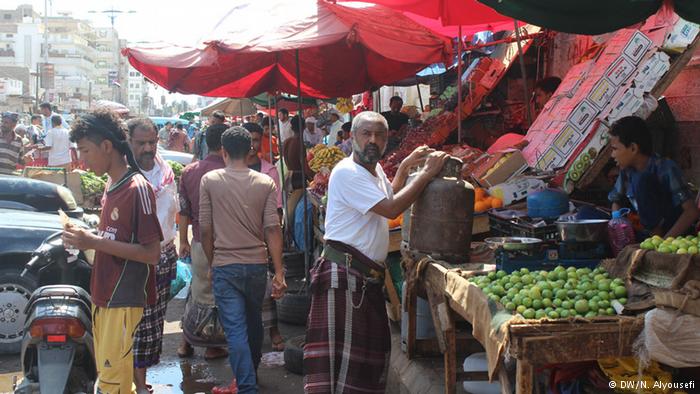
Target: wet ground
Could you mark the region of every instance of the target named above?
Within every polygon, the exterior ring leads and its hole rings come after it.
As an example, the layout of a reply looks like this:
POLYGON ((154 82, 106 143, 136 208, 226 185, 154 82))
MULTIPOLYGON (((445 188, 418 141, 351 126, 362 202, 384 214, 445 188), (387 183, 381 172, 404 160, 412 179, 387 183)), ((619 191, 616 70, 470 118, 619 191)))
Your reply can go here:
MULTIPOLYGON (((180 394, 209 393, 214 386, 228 384, 232 379, 232 373, 227 359, 208 361, 204 360, 203 356, 204 350, 200 348, 196 349, 195 356, 184 360, 178 358, 176 351, 179 344, 181 332, 179 323, 184 307, 184 300, 174 299, 168 305, 164 334, 163 352, 161 362, 158 366, 148 370, 148 380, 154 387, 156 394, 180 394)), ((303 393, 302 376, 290 373, 282 366, 276 366, 266 365, 264 361, 258 369, 259 393, 303 393)), ((21 376, 19 354, 9 356, 0 356, 0 393, 11 392, 13 376, 21 376)), ((285 339, 303 334, 305 329, 303 326, 292 326, 281 323, 280 330, 285 339)), ((281 358, 281 354, 264 355, 272 350, 269 335, 266 335, 263 347, 264 359, 270 359, 281 358)))

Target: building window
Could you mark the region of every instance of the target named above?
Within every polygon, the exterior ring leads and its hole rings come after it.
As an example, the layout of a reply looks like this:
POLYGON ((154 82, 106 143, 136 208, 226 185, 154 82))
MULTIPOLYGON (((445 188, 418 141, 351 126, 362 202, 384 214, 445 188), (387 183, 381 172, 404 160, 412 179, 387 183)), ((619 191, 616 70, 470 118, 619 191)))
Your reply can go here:
POLYGON ((12 14, 4 14, 4 19, 8 20, 12 19, 12 14))

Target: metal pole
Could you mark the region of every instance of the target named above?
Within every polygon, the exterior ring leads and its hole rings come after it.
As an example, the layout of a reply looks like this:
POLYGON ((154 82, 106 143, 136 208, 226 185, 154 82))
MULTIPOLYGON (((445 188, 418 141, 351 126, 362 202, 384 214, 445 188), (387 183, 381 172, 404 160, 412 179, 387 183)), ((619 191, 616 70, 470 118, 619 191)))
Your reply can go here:
POLYGON ((305 275, 306 283, 309 284, 309 251, 308 222, 307 211, 306 176, 305 172, 306 154, 303 136, 304 127, 302 117, 302 98, 300 74, 299 50, 295 51, 296 72, 297 86, 298 110, 298 118, 300 134, 300 144, 302 184, 302 189, 303 195, 302 199, 303 207, 303 222, 304 244, 304 257, 305 275))
POLYGON ((270 96, 268 93, 267 97, 268 101, 268 117, 269 133, 268 137, 269 141, 269 147, 270 161, 269 159, 270 164, 274 164, 273 141, 272 143, 273 135, 273 127, 271 113, 271 105, 270 96))
POLYGON ((285 166, 286 164, 282 155, 283 149, 281 134, 281 130, 279 127, 279 120, 278 118, 279 114, 278 97, 279 93, 276 92, 274 101, 275 105, 276 121, 278 125, 279 134, 277 139, 279 151, 281 156, 280 159, 280 175, 282 192, 283 212, 283 225, 286 230, 288 223, 288 217, 289 213, 287 210, 287 197, 285 187, 285 166))
POLYGON ((424 109, 424 105, 421 93, 420 87, 420 83, 419 81, 416 85, 417 90, 418 94, 419 102, 421 107, 419 112, 422 113, 424 109))
POLYGON ((458 58, 457 85, 458 103, 457 107, 458 137, 457 143, 461 145, 462 137, 462 84, 461 80, 462 72, 462 27, 460 23, 458 31, 458 58))
POLYGON ((241 124, 245 123, 244 122, 243 105, 242 99, 239 99, 240 112, 241 124))
POLYGON ((527 84, 527 76, 524 58, 524 54, 522 49, 522 45, 521 41, 519 28, 517 20, 514 20, 515 36, 516 36, 519 55, 519 60, 521 72, 521 76, 523 80, 524 99, 527 112, 527 116, 528 126, 532 124, 532 118, 531 109, 529 103, 529 90, 527 84))

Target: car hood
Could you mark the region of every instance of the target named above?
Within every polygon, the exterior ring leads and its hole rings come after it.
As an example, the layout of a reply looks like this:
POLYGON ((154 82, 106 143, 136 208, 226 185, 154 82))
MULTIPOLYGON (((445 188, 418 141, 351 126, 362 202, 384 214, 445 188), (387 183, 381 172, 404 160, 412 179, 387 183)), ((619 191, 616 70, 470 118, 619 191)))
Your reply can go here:
MULTIPOLYGON (((60 216, 54 214, 8 209, 0 209, 0 227, 4 228, 39 229, 52 230, 59 231, 63 229, 60 216)), ((87 228, 87 225, 81 221, 72 219, 71 222, 76 225, 82 227, 87 228)))

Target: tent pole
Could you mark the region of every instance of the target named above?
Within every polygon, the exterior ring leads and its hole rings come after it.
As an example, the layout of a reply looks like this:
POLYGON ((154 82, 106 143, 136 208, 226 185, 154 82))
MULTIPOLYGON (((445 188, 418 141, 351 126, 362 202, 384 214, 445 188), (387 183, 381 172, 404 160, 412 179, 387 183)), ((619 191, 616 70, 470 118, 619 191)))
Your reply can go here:
POLYGON ((300 151, 302 182, 302 186, 303 220, 304 246, 304 255, 305 277, 307 285, 310 281, 309 274, 309 248, 310 244, 308 235, 309 231, 308 226, 307 200, 306 181, 305 167, 306 161, 306 154, 303 136, 304 128, 302 117, 303 113, 302 108, 302 100, 299 52, 298 48, 295 53, 297 87, 298 109, 298 118, 300 134, 300 151))
POLYGON ((286 164, 282 155, 283 149, 281 134, 281 130, 279 127, 279 118, 278 120, 279 112, 278 99, 279 93, 275 91, 275 101, 274 99, 276 117, 275 115, 276 122, 278 126, 278 147, 280 154, 279 164, 280 172, 280 185, 282 189, 283 217, 283 225, 286 230, 288 227, 288 217, 289 213, 287 210, 287 196, 285 188, 286 183, 285 180, 285 166, 286 164))
POLYGON ((416 86, 417 89, 419 101, 421 107, 419 113, 422 113, 424 109, 424 105, 421 93, 420 87, 420 83, 418 80, 416 86))
POLYGON ((269 135, 268 140, 269 138, 269 152, 270 156, 269 159, 270 164, 274 164, 273 141, 272 143, 273 133, 273 127, 271 113, 272 108, 270 99, 270 95, 268 93, 268 117, 269 135))
POLYGON ((524 98, 527 114, 528 128, 532 123, 532 118, 531 109, 529 103, 529 91, 527 81, 527 76, 526 69, 519 28, 518 21, 514 19, 514 26, 518 49, 519 55, 519 60, 521 72, 521 76, 523 80, 524 98))
POLYGON ((462 27, 460 23, 458 31, 458 58, 457 85, 458 103, 456 113, 457 113, 458 131, 458 138, 457 143, 461 145, 462 137, 462 85, 461 81, 462 69, 462 27))
POLYGON ((243 104, 242 100, 243 99, 239 100, 240 110, 241 124, 245 123, 244 122, 243 119, 243 112, 244 112, 243 108, 243 104))

